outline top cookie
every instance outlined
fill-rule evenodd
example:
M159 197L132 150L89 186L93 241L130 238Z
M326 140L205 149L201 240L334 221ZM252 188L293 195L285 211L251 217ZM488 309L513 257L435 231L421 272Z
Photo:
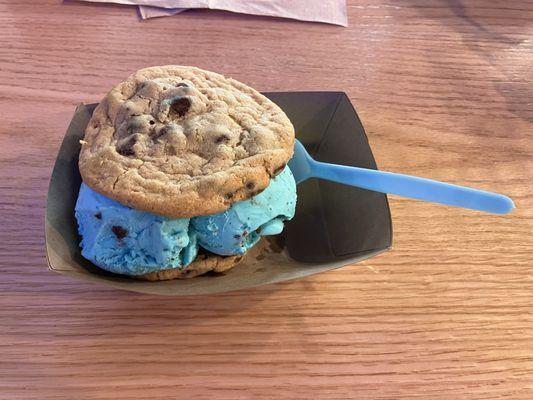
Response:
M79 167L84 182L96 191L130 207L174 218L182 218L223 212L234 202L248 199L266 188L271 178L283 170L293 153L294 129L288 118L278 106L255 90L239 82L215 73L192 67L178 66L163 66L143 69L137 72L111 90L96 108L86 130L79 160Z

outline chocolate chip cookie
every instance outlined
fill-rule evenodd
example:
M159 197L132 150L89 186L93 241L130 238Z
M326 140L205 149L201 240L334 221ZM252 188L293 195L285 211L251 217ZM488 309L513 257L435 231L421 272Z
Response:
M192 263L183 268L166 269L141 275L134 276L134 278L142 280L155 281L192 278L210 272L218 274L223 273L234 267L242 261L244 256L221 256L214 254L200 254Z
M250 198L267 188L271 178L283 170L292 155L294 142L294 128L285 114L278 106L255 90L237 81L212 72L185 66L164 66L141 69L111 90L96 108L85 133L78 165L84 182L96 191L130 207L174 218L184 218L221 212L229 208L232 203Z

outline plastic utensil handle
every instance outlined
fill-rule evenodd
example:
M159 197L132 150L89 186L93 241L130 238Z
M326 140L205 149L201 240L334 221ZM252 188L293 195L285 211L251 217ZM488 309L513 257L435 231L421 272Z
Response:
M514 207L513 201L506 196L499 194L445 183L423 178L394 173L362 168L337 165L319 162L313 163L312 175L315 177L379 192L392 194L422 200L498 214L504 214L510 212Z

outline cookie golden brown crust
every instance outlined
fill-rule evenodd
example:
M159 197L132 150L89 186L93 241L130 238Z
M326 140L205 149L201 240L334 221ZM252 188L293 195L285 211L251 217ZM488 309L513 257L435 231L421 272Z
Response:
M225 257L212 254L200 254L193 262L183 269L176 268L163 270L142 275L134 276L134 278L143 280L154 281L192 278L206 273L212 271L217 273L221 273L232 268L240 262L243 258L243 256L229 256Z
M216 213L226 210L232 203L253 197L267 187L271 177L282 171L293 154L294 128L285 114L278 106L255 90L241 83L218 74L192 67L176 66L143 68L112 89L96 108L86 130L79 160L80 172L85 183L96 191L133 208L173 218L183 218Z

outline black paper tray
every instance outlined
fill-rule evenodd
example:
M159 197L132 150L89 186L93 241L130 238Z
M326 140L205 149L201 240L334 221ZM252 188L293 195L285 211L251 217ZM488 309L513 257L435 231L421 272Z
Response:
M309 180L298 185L297 211L293 220L286 224L284 232L272 241L264 241L247 256L243 262L223 275L198 277L191 279L154 282L141 281L105 272L81 257L74 208L81 180L78 168L79 140L83 138L85 128L95 107L94 105L81 105L77 108L59 151L50 182L47 202L45 231L47 258L50 269L63 274L131 291L164 295L190 295L214 293L241 289L299 278L351 264L370 258L390 248L392 241L392 223L386 195L325 181ZM312 156L319 161L377 169L364 129L346 94L342 92L272 92L264 93L284 110L294 125L298 138L306 147Z

